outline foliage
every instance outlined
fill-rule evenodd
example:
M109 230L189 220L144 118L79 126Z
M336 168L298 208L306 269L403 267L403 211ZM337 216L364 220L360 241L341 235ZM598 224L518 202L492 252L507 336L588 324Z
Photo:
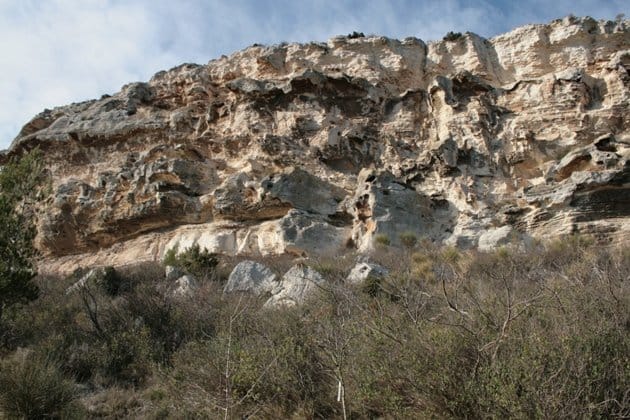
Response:
M197 243L179 253L179 246L177 245L166 252L162 263L166 266L170 265L181 269L198 278L208 278L212 277L219 262L217 255L208 251L206 248L202 249Z
M410 249L414 248L416 245L418 241L417 236L412 232L404 232L400 234L399 238L401 243L405 248Z
M443 38L444 41L453 42L463 38L463 37L462 33L449 31Z
M22 303L36 299L38 291L32 280L35 275L35 270L32 262L35 252L32 243L35 233L32 217L31 203L38 197L38 186L42 183L43 171L41 153L36 150L24 156L19 160L13 159L0 169L0 224L2 228L0 232L0 323L4 309L18 303Z
M107 294L111 296L115 296L119 294L123 285L123 280L121 277L113 267L105 267L99 282L100 285Z
M11 346L4 349L5 363L13 364L18 345L59 361L53 367L59 381L77 381L99 392L89 392L88 417L180 418L184 417L327 418L502 418L622 418L630 416L630 253L627 248L604 248L577 236L525 249L505 248L490 252L465 251L425 244L408 253L388 247L379 249L371 258L391 271L378 281L369 280L359 287L347 287L342 280L352 264L344 258L328 259L316 264L328 280L320 294L301 306L271 310L263 307L264 297L224 294L218 282L203 282L193 297L184 300L172 298L161 267L156 264L118 271L121 287L115 297L99 287L87 290L90 296L64 293L71 280L37 278L42 293L37 302L15 308L15 316L7 318Z
M361 32L354 31L346 36L350 39L354 39L366 37L365 36L363 32Z
M374 242L375 242L377 246L385 247L390 246L391 242L388 236L384 234L376 234L374 238Z
M381 279L379 276L369 275L361 285L361 291L375 298L382 290Z
M0 412L11 418L39 419L44 418L82 418L81 413L75 401L77 397L76 386L70 381L64 378L57 366L49 360L35 354L27 352L21 352L9 359L2 362L0 370Z

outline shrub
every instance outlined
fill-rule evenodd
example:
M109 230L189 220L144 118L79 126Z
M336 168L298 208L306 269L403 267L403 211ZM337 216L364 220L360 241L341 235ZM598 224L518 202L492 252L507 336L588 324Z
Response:
M148 402L141 399L141 395L133 390L128 388L123 388L116 386L111 386L92 396L87 400L88 412L85 418L105 419L144 418L159 419L165 417L159 417L156 412L153 416L143 416L142 413L146 408Z
M324 279L331 282L336 283L345 281L348 273L356 263L355 258L345 257L324 257L311 260L308 263L314 270L321 274ZM277 270L280 272L287 272L289 268ZM275 264L269 265L273 267ZM292 267L292 261L290 265Z
M214 330L213 319L214 313L209 302L201 296L184 302L172 299L161 290L157 290L154 285L149 284L140 286L135 293L126 298L126 309L129 320L140 320L148 335L150 342L150 352L151 360L161 365L170 365L172 355L186 342L201 337L207 337L212 336Z
M45 418L81 418L80 407L76 401L77 393L75 385L64 377L55 364L31 352L24 351L16 354L11 358L2 362L0 373L0 406L5 415L12 418L40 419Z
M454 263L458 261L461 257L461 255L460 251L456 248L451 246L452 247L447 247L443 248L439 255L438 254L439 259L447 263Z
M374 242L375 242L377 246L388 247L391 243L391 242L388 236L384 234L377 234L374 238Z
M123 283L123 279L121 277L113 267L105 267L101 277L99 283L105 292L110 296L116 296L119 292Z
M433 256L427 253L423 252L415 252L411 257L410 266L411 274L415 277L423 281L427 282L431 282L435 280L435 275L433 270L434 262L435 262Z
M216 268L219 262L218 255L211 253L206 249L202 250L198 244L195 244L180 253L178 245L170 249L166 252L163 260L163 264L177 267L198 278L209 278L213 277Z
M400 234L400 240L402 245L406 248L410 249L415 247L418 241L417 236L412 232L407 231L409 232L404 232Z
M136 385L142 384L151 372L150 360L151 344L149 340L149 332L144 328L133 328L128 331L116 331L110 334L107 338L97 350L97 354L99 366L99 371L107 383L116 383Z
M347 35L347 38L352 39L362 38L365 37L364 33L362 32L353 31L353 32Z
M2 325L2 318L4 310L14 305L31 301L38 297L38 289L33 280L36 274L33 262L35 255L35 250L32 243L36 233L31 212L31 206L34 201L41 197L39 186L43 183L43 175L42 154L38 149L17 160L13 159L7 164L0 168L0 235L0 329Z
M42 292L37 302L13 307L6 326L16 333L11 346L28 346L59 361L52 371L67 374L100 390L84 397L92 416L148 418L191 417L342 418L344 407L336 398L338 382L343 381L345 414L350 418L622 418L630 416L629 374L630 328L630 250L592 246L581 238L568 239L527 249L509 248L488 252L466 251L423 244L422 250L407 252L383 246L369 257L390 270L388 275L379 280L369 279L362 287L348 287L343 280L355 258L314 261L329 280L318 295L304 304L293 308L262 309L265 298L239 294L223 294L219 282L204 282L189 300L172 299L168 294L168 285L158 264L118 272L124 286L114 297L95 285L87 310L79 295L64 295L67 285L50 280L37 282ZM295 261L275 257L269 264L284 273ZM98 331L89 312L101 325Z
M450 42L454 42L458 40L463 38L463 37L462 33L449 31L443 38L444 41Z
M628 337L612 331L590 332L583 331L579 336L567 337L532 335L528 341L509 342L504 350L504 354L493 363L481 363L476 388L469 391L482 407L482 412L499 416L503 413L509 413L509 417L530 418L620 418L630 414L629 401L625 400L630 384L627 373L630 344Z
M368 295L372 297L376 297L383 290L381 285L382 281L381 277L377 276L369 275L361 285L360 290Z

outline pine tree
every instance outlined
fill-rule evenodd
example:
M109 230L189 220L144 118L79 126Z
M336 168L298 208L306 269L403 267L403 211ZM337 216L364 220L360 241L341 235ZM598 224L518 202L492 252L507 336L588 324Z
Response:
M0 168L0 326L4 310L13 305L30 301L36 299L39 291L33 280L36 274L34 264L35 250L33 246L33 240L36 234L32 212L32 205L40 194L43 176L43 169L41 151L35 150L18 159L13 159Z

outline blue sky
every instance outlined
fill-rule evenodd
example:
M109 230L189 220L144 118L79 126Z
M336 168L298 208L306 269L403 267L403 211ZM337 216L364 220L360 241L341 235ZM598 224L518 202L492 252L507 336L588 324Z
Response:
M440 38L448 31L470 31L490 37L527 23L543 23L572 13L579 16L587 15L610 20L620 13L630 14L630 0L534 0L530 1L398 0L273 0L24 0L0 0L0 150L8 146L23 124L43 109L114 93L125 83L148 79L156 72L186 62L207 63L210 59L233 52L254 43L270 44L282 42L324 41L335 35L358 31L400 38L414 35L426 41Z

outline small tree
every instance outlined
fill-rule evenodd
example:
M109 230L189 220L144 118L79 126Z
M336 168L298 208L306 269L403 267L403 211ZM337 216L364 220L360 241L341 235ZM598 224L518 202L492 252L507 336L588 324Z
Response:
M458 40L463 38L463 36L460 32L456 32L450 31L443 37L443 40L449 42L453 42L458 41Z
M37 150L24 155L21 159L13 159L7 164L0 168L0 323L1 326L3 310L15 304L21 303L36 299L38 295L38 287L32 281L36 273L33 263L35 252L32 242L36 234L32 216L32 204L37 197L42 179L43 169L41 153Z
M417 243L418 242L417 237L414 233L410 231L406 231L406 232L401 233L399 237L402 245L407 249L411 249L415 247Z
M196 243L179 253L179 245L177 244L166 252L163 260L163 264L173 266L179 268L196 277L201 278L210 278L213 274L219 262L218 256L204 248L203 249Z

